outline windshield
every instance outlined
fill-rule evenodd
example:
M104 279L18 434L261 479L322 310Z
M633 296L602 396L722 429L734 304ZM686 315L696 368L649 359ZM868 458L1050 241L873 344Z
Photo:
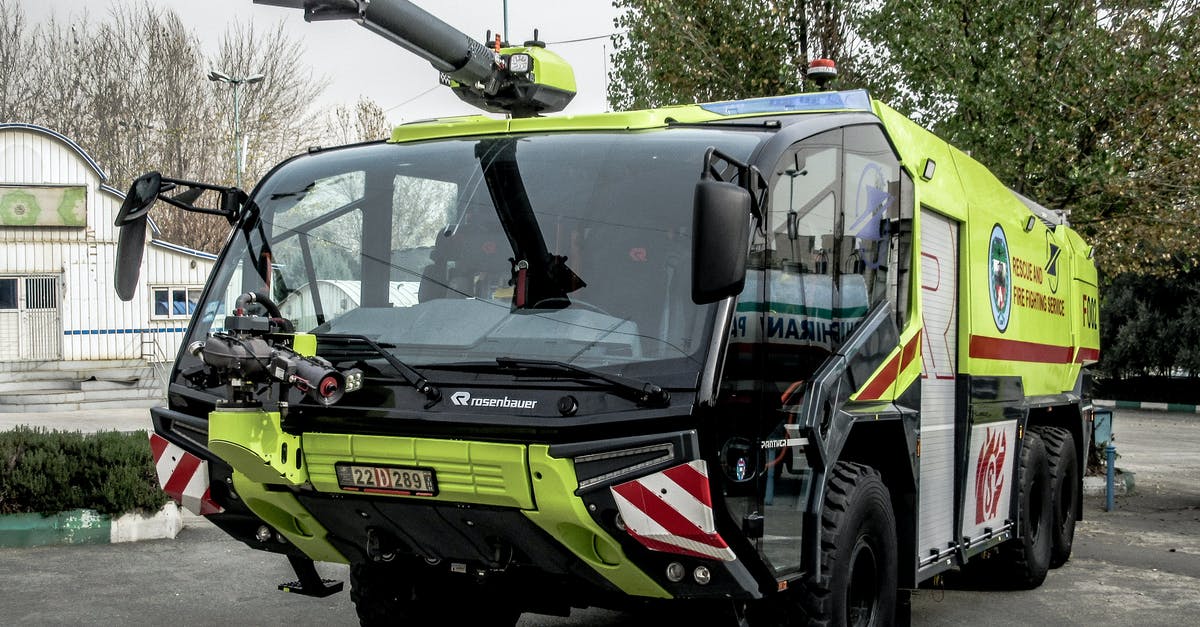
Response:
M412 366L513 357L555 360L592 368L629 367L666 360L698 365L709 336L713 306L696 306L690 298L692 198L706 147L712 146L745 160L761 137L753 133L720 133L699 129L674 129L634 134L562 134L361 146L303 157L281 167L254 193L262 223L235 234L207 296L195 334L220 330L238 293L265 287L298 332L366 335ZM272 269L266 280L256 272L255 260Z

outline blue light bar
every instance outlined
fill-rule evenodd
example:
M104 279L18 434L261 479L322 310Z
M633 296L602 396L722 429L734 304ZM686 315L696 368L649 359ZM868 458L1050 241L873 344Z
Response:
M701 104L701 109L721 115L735 115L815 111L871 111L870 97L865 90L853 90L836 92L818 92Z

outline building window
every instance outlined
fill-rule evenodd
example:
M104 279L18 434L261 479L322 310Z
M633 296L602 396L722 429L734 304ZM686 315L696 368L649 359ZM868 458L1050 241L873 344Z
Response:
M160 319L185 319L190 317L195 310L200 296L201 289L178 286L165 286L152 288L153 300L153 306L152 317Z
M17 294L17 279L13 278L0 278L0 310L11 309L16 309L18 297Z

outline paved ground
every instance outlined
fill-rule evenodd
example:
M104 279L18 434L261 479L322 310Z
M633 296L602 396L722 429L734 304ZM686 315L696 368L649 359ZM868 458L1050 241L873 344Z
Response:
M1105 513L1101 497L1089 497L1084 505L1087 519L1079 526L1073 559L1053 572L1041 588L1030 591L921 590L914 600L914 625L972 625L1089 624L1145 626L1195 624L1200 616L1200 455L1200 416L1118 410L1115 422L1122 467L1137 472L1137 493L1117 498L1118 511ZM295 597L274 591L274 585L291 577L283 558L246 549L206 523L198 521L176 540L117 545L0 549L0 623L28 625L106 624L145 625L353 625L354 613L347 593L320 600ZM523 627L554 625L610 626L631 624L636 617L598 610L577 611L568 619L532 615L522 618ZM323 576L345 578L345 567L322 565ZM447 623L453 624L453 608L447 608Z

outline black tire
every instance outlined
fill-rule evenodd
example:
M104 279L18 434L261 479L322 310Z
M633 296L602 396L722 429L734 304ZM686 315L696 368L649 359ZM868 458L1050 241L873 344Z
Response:
M1068 430L1057 427L1040 427L1035 430L1042 438L1046 451L1051 488L1051 498L1053 514L1052 527L1052 546L1049 568L1058 568L1067 562L1071 555L1076 524L1081 505L1081 500L1078 457L1073 436Z
M996 583L1006 588L1017 589L1032 589L1041 585L1048 571L1051 557L1053 511L1049 467L1044 443L1037 433L1029 431L1025 436L1021 449L1019 472L1018 521L1019 536L1001 545L994 563Z
M797 600L810 625L855 626L889 625L893 623L897 592L897 568L898 556L895 523L889 492L876 469L861 464L840 462L833 467L828 480L822 519L821 558L821 573L800 587Z
M350 570L351 588L350 595L362 626L420 624L420 618L416 613L414 586L411 580L400 569L373 563L353 563Z
M479 583L462 576L454 577L432 577L418 584L417 589L418 604L426 609L425 619L420 625L454 624L475 627L514 627L520 618L522 611L513 601L514 594L503 590L492 584ZM452 620L446 620L449 611Z
M475 627L512 627L519 619L522 612L496 589L465 578L452 578L430 572L415 578L412 572L389 564L360 563L351 565L351 598L362 626L421 626L447 623L447 612L453 614L450 623L468 625Z

